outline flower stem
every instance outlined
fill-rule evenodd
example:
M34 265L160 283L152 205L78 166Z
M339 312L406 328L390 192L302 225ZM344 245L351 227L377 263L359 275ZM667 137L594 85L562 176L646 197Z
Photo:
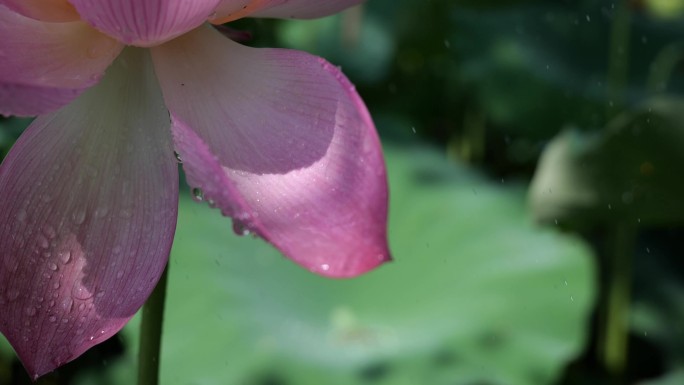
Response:
M164 308L166 296L168 265L167 265L157 285L148 299L143 308L142 320L140 334L138 369L138 385L157 385L159 381L160 353Z

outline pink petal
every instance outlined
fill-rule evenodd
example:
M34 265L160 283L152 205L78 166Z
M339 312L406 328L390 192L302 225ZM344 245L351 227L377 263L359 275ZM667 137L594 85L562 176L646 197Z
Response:
M0 5L0 85L0 115L36 115L54 110L74 99L87 88L97 83L109 65L124 47L114 40L91 28L83 22L51 23L40 22L17 14Z
M319 58L297 51L247 48L231 41L212 28L199 28L191 33L153 50L153 58L166 103L172 114L174 143L183 160L189 184L204 191L204 198L233 218L237 232L250 231L269 241L294 261L319 274L336 277L355 276L390 259L386 241L387 192L385 169L380 144L367 110L349 82L336 68Z
M33 19L49 22L63 22L76 21L81 18L73 6L66 0L0 0L0 4L4 5L16 12Z
M70 0L84 19L94 27L128 45L145 46L153 46L169 40L199 26L211 16L220 0L74 0Z
M0 235L0 329L13 346L28 371L35 378L77 357L91 347L114 335L129 320L145 301L158 280L166 264L172 241L177 213L178 175L168 130L168 116L155 80L149 54L142 50L129 49L117 60L101 83L67 106L54 113L37 118L16 143L0 168Z
M331 15L352 6L362 2L365 0L222 0L216 10L215 18L211 19L212 23L219 24L235 20L247 16L275 18L298 18L305 19L316 18Z

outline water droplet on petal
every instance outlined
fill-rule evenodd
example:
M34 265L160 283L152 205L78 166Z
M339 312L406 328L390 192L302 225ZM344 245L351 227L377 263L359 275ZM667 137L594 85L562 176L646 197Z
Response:
M72 311L74 302L72 298L70 297L65 297L63 301L62 302L62 307L66 312L70 312Z
M182 164L183 162L181 155L176 151L174 151L174 155L176 159L179 164Z
M95 209L94 216L97 218L103 218L109 213L109 209L108 207L102 206Z
M47 266L50 270L55 271L59 270L58 269L58 266L54 263L52 262L48 262Z
M53 315L49 317L49 321L54 323L55 321L56 323L57 317Z
M328 271L330 268L329 264L323 264L322 263L321 268L323 271Z
M25 222L26 220L27 214L26 210L22 209L21 209L17 212L16 217L16 219L20 222Z
M66 265L67 264L71 261L71 252L69 251L59 252L58 256L61 262Z
M34 316L37 312L36 308L32 306L29 306L25 308L25 314L28 316Z
M200 202L204 200L204 195L203 191L199 188L193 188L192 191L193 199L198 202Z
M90 299L93 295L91 292L84 287L78 284L72 288L72 295L73 297L81 300L85 300Z
M72 219L74 224L79 225L84 223L86 217L86 213L85 210L78 210L72 213Z
M122 278L124 274L123 270L121 270L117 272L116 277L117 279L121 279Z
M49 246L49 242L47 238L41 235L38 235L37 238L37 242L40 247L44 249L47 249Z
M11 303L11 301L15 301L20 295L20 291L14 288L12 288L7 291L7 298Z

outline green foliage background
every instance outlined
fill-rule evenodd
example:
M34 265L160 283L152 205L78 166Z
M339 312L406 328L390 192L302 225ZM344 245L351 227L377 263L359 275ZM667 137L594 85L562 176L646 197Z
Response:
M680 384L684 371L684 291L681 256L684 180L682 176L684 57L682 1L520 0L370 0L362 6L332 17L311 21L241 20L230 26L252 32L251 46L296 48L317 54L342 67L368 105L384 142L391 190L389 235L395 262L352 281L326 281L296 267L260 240L234 236L228 219L183 195L171 265L162 361L162 384L312 385L317 384L503 384ZM129 384L135 380L138 318L119 335L41 381L45 384ZM628 366L617 372L608 369L600 354L609 287L619 266L630 265L629 283L625 359ZM29 383L10 348L0 342L0 384ZM0 119L0 154L5 155L29 119ZM634 230L615 266L609 263L612 229L627 225Z

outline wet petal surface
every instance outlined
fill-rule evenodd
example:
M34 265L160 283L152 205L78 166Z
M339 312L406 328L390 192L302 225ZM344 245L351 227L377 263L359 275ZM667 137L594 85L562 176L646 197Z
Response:
M130 48L114 64L101 83L68 106L52 114L37 118L16 143L0 167L0 287L0 329L13 346L28 371L35 378L77 357L89 348L112 336L133 316L149 295L163 271L171 245L177 216L177 171L168 130L168 116L164 108L147 52Z
M333 66L321 59L301 52L285 50L248 48L231 41L209 27L200 29L153 50L153 57L166 103L172 115L175 145L183 160L189 184L203 192L203 198L233 218L237 233L255 233L273 244L294 261L319 274L336 277L354 276L369 270L390 258L386 241L387 190L384 163L378 138L368 112L349 81Z

